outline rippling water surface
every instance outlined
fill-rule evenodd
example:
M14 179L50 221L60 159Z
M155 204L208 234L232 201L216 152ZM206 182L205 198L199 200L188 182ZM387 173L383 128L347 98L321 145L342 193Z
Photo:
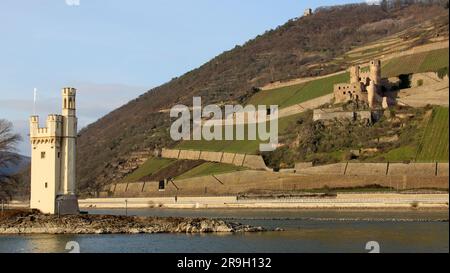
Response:
M410 210L400 211L362 210L358 211L310 210L274 210L246 209L232 210L228 209L188 210L162 209L144 209L142 210L127 210L128 215L163 216L198 217L224 218L243 223L271 228L279 227L286 230L282 232L272 232L237 234L197 234L193 235L179 234L100 235L7 235L0 236L0 252L65 252L67 242L74 241L79 244L81 252L201 252L355 252L365 252L366 242L375 241L380 244L381 252L449 252L449 227L447 210L430 211ZM125 214L125 210L90 210L89 213L108 214Z

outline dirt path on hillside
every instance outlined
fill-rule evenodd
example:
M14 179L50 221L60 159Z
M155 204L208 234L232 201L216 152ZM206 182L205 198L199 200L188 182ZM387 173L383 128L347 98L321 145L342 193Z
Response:
M449 106L449 81L448 76L445 81L431 85L412 88L406 89L401 90L398 94L397 104L404 105L414 107L423 107L427 105Z

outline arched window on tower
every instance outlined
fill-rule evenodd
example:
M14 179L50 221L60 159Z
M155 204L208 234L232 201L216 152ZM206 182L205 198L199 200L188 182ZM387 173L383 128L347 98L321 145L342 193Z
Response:
M64 99L64 108L67 108L67 99Z
M72 98L69 98L69 109L73 109L73 105Z

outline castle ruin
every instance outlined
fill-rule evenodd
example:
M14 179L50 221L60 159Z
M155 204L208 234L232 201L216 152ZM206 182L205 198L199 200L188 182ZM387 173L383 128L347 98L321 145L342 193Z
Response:
M308 9L305 9L303 16L305 17L310 16L314 13L313 12L311 8L306 8Z
M335 103L345 103L349 101L359 101L366 102L371 109L380 107L384 99L383 98L382 90L385 85L382 81L381 74L381 60L372 60L368 67L362 69L359 65L353 66L350 69L350 83L343 83L335 84L333 92L334 92Z

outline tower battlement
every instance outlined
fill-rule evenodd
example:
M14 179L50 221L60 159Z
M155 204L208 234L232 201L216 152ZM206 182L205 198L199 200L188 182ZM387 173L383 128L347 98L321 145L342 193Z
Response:
M76 89L71 87L64 87L62 90L63 95L68 95L75 96L76 94Z
M31 142L37 138L60 137L62 136L62 130L63 116L59 115L52 114L47 116L46 125L45 127L39 127L39 116L30 116L30 136Z

